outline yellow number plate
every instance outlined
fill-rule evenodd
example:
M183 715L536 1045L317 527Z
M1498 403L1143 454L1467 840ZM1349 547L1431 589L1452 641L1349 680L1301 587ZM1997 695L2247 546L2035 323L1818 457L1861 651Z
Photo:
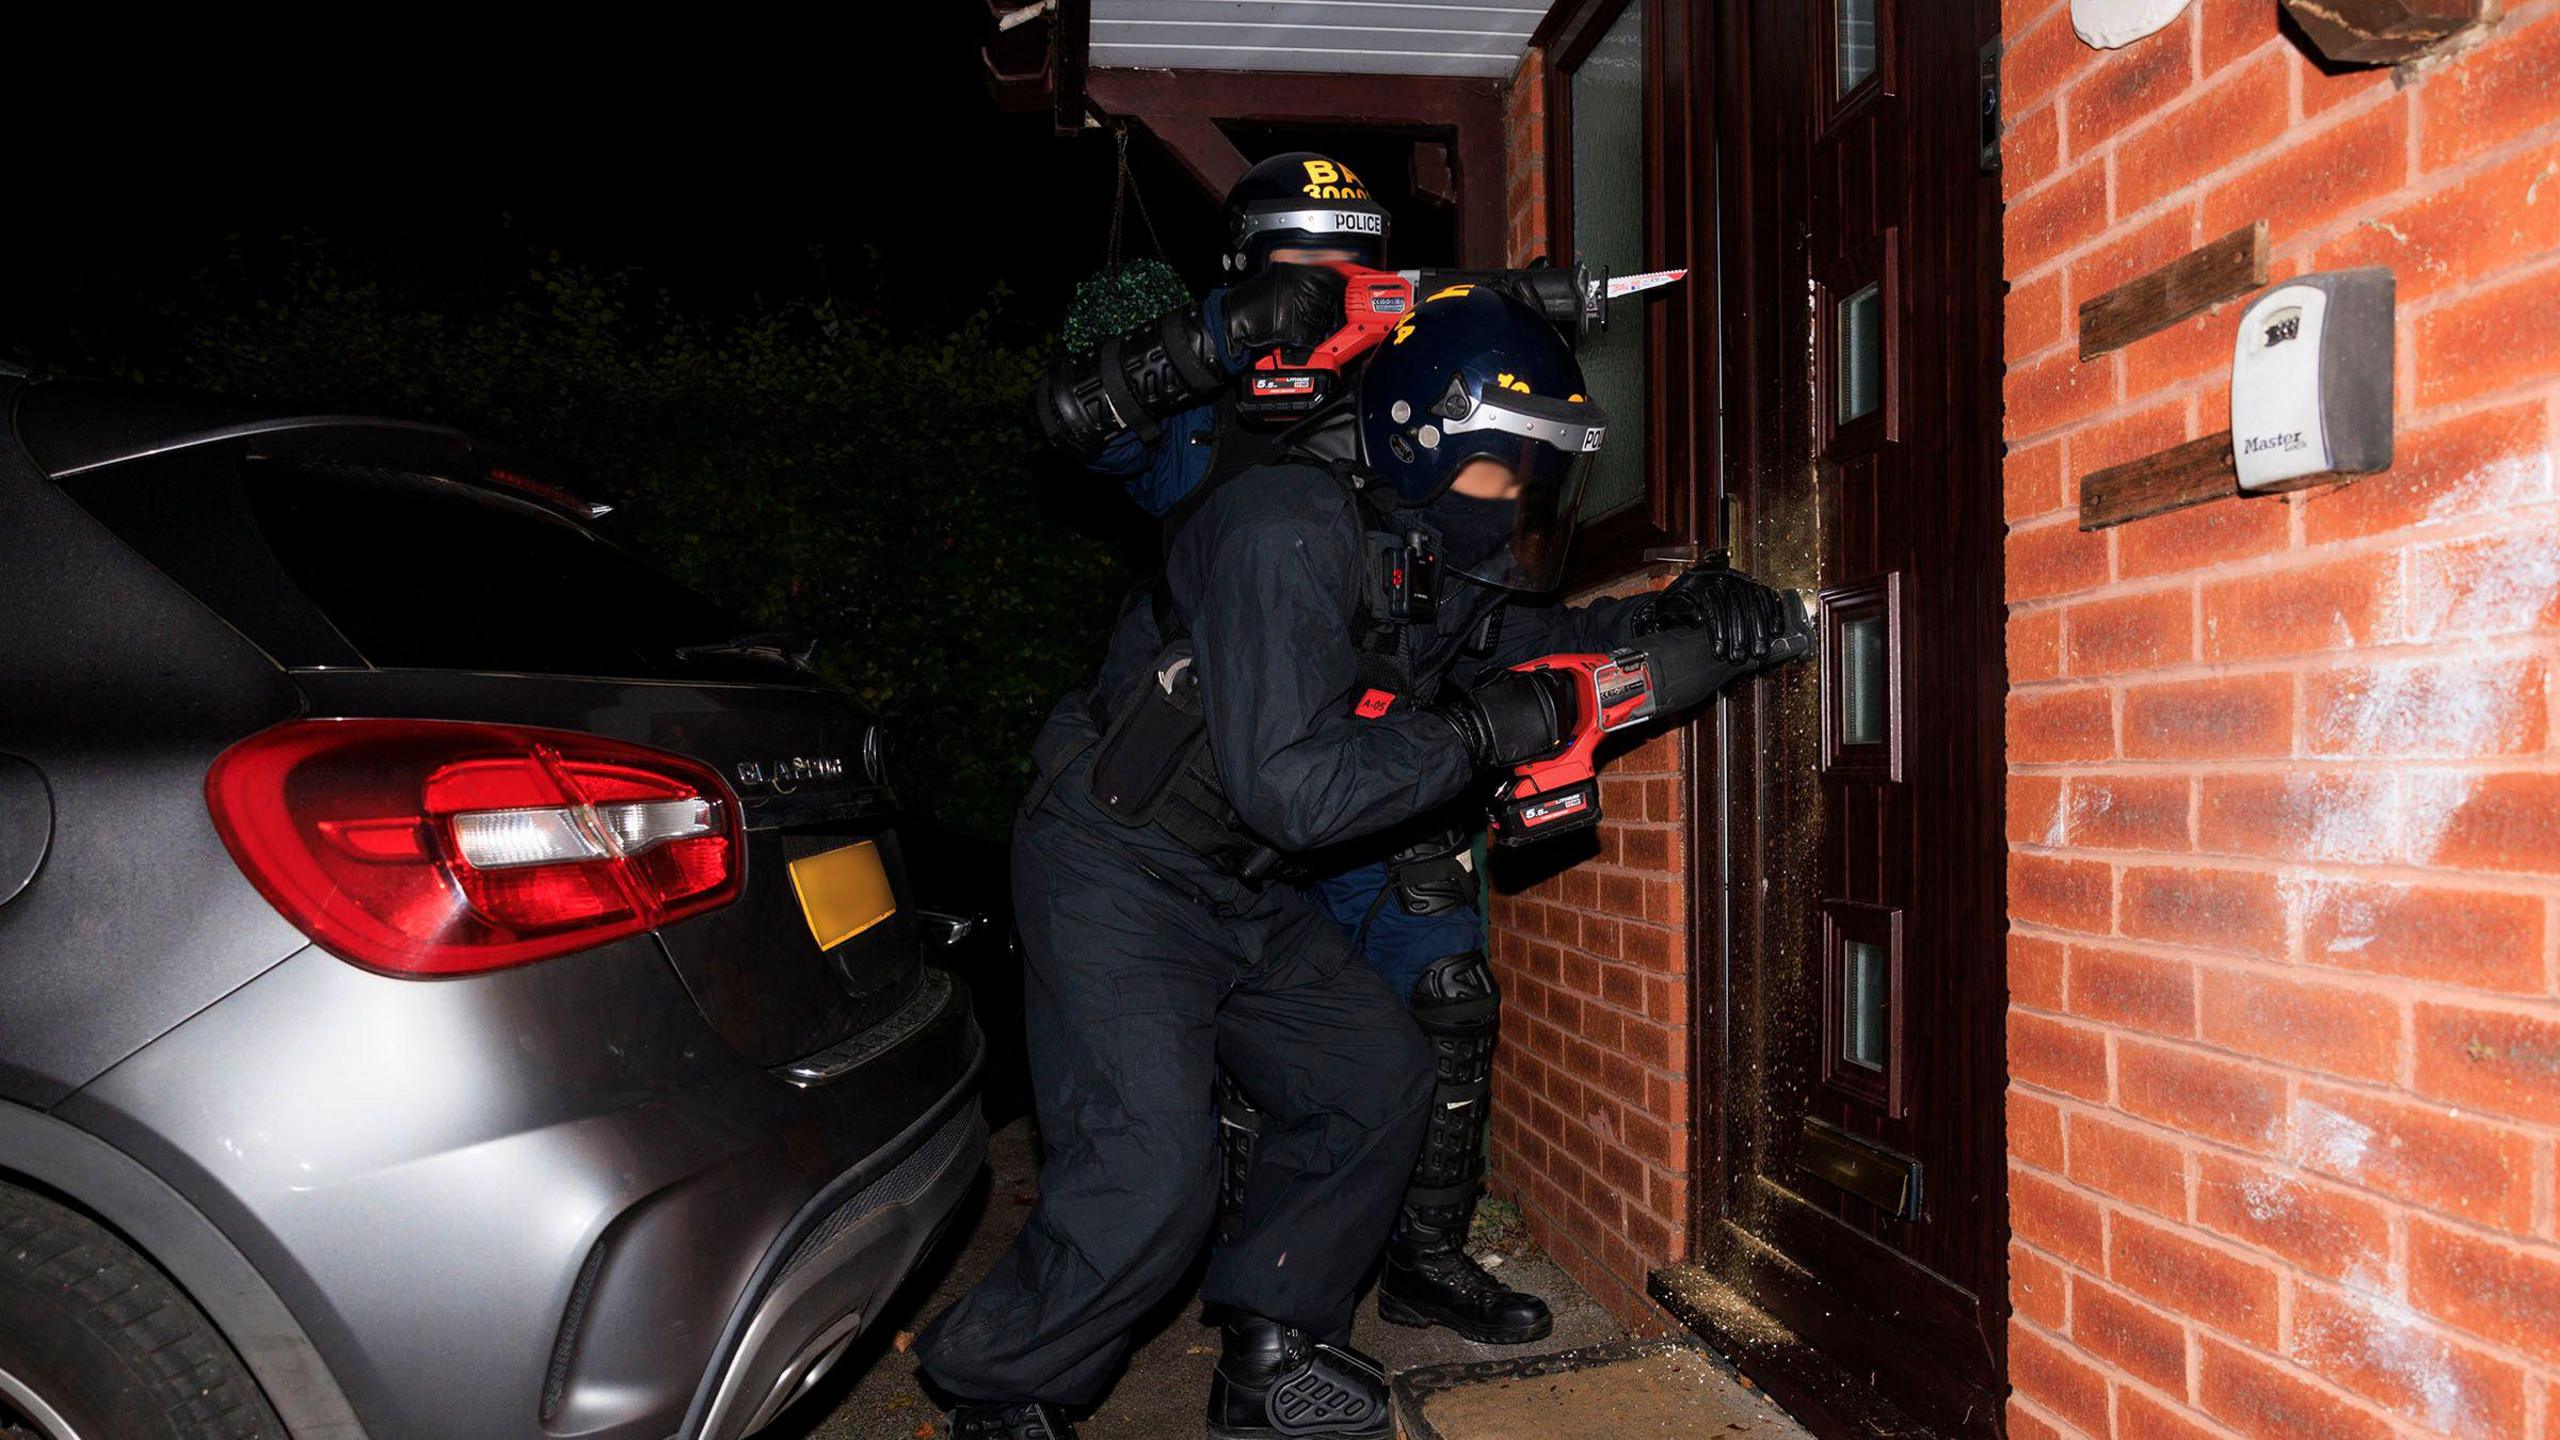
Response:
M791 861L789 871L809 929L822 950L829 950L894 915L897 904L875 844L867 841Z

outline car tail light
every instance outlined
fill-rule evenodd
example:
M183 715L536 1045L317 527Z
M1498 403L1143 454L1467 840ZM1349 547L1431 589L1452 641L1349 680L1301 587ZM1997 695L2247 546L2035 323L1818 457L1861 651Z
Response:
M718 908L739 894L744 863L739 804L713 770L683 756L585 734L465 722L360 720L294 720L251 736L218 756L206 780L215 828L249 880L287 919L346 960L392 974L419 976L474 973L560 955Z

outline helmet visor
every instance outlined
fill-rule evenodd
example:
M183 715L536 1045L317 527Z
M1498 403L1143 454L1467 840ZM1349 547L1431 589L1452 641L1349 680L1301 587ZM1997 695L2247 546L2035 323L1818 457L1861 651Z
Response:
M1604 412L1589 400L1561 401L1504 392L1500 401L1487 396L1454 417L1441 410L1443 430L1473 459L1488 459L1507 465L1520 482L1511 544L1478 567L1458 571L1483 584L1521 592L1551 592L1563 582L1566 557L1584 494L1606 431Z

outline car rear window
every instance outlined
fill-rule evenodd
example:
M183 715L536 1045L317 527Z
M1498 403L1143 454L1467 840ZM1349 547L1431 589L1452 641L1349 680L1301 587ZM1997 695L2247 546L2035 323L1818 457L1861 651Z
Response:
M751 628L575 521L503 492L409 471L323 460L250 457L219 445L152 457L66 478L64 488L132 545L287 666L365 663L375 666L613 677L760 680L786 678L777 667L731 656L682 653L735 639Z

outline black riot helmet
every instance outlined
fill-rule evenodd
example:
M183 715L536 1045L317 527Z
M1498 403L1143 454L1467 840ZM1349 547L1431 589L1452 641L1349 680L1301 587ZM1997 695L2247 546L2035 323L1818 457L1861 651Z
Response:
M1331 248L1351 251L1359 264L1375 267L1383 265L1389 229L1388 213L1372 199L1364 182L1346 165L1311 151L1276 155L1254 165L1235 184L1225 200L1230 236L1222 264L1239 276L1259 272L1275 248Z
M1605 413L1585 392L1582 371L1561 335L1537 312L1495 289L1459 283L1425 297L1372 355L1357 385L1361 458L1393 484L1399 505L1420 510L1446 537L1445 565L1481 583L1518 591L1549 591L1559 583L1579 504L1605 432ZM1516 499L1488 500L1452 492L1452 482L1476 459L1506 465L1520 483ZM1469 547L1461 535L1485 535L1485 543Z

